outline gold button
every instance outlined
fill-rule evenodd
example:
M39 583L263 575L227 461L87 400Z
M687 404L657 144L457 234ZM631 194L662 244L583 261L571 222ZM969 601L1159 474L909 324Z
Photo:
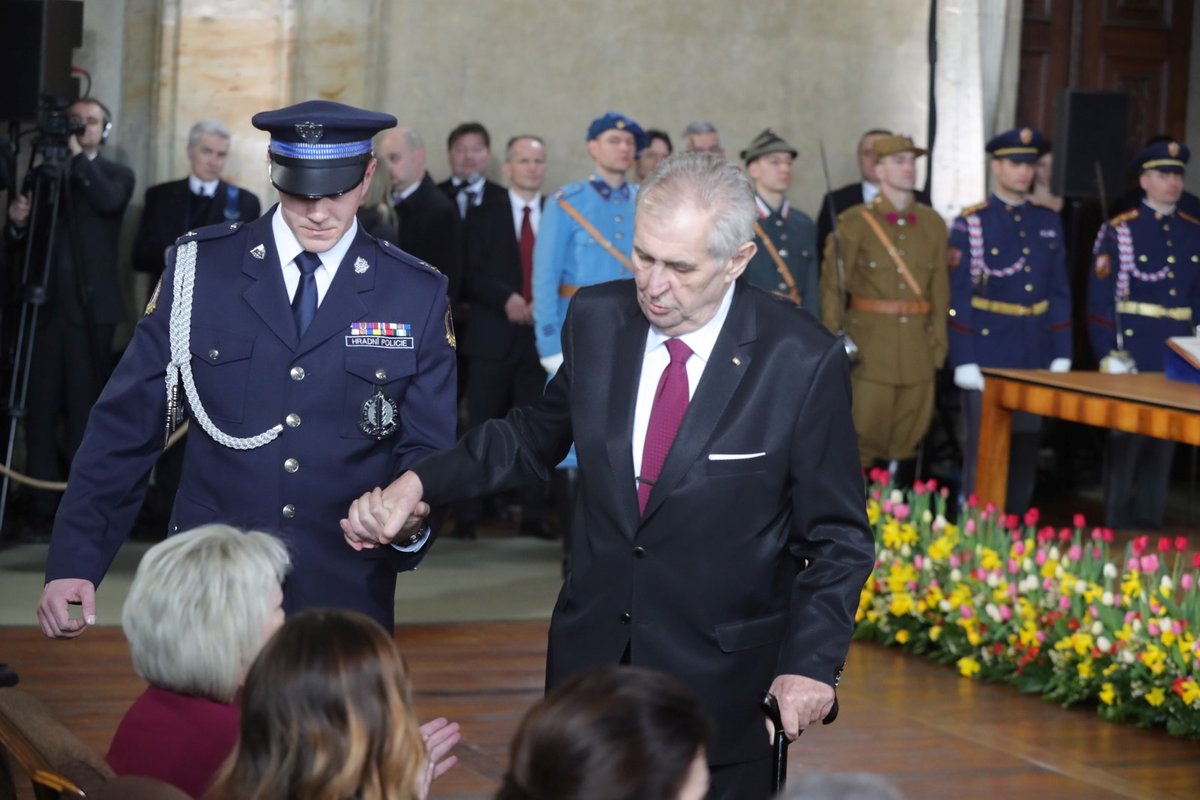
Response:
M1174 296L1177 294L1176 290L1173 288L1169 290L1169 295Z
M1125 336L1130 337L1134 336L1134 331L1131 329L1126 329L1125 334Z
M1174 278L1175 276L1173 272L1174 271L1168 271L1167 276L1170 278Z
M287 458L284 463L284 468L286 472L291 473L297 472L299 468L299 463L297 459L293 458Z
M305 375L305 370L301 367L297 366L290 369L290 377L295 381L299 381L304 379Z
M1032 284L1027 284L1026 283L1025 288L1027 292L1032 292L1033 288Z
M291 413L286 416L285 421L288 426L292 428L300 427L301 419L299 415L295 413Z
M1031 266L1027 265L1024 267L1024 271L1027 272L1031 272L1032 270Z
M999 255L999 251L998 248L992 248L991 250L991 254L994 255Z
M378 368L375 372L375 376L377 380L384 381L387 379L387 372L382 368Z
M1176 258L1172 255L1167 257L1167 263L1171 264L1175 263Z
M292 504L286 504L282 509L282 514L284 518L289 519L294 518L295 514L295 506Z
M1138 260L1143 263L1148 261L1148 257L1144 255L1140 255L1142 256L1139 256Z
M1027 255L1031 252L1029 248L1028 249L1027 247L1022 249L1022 254Z

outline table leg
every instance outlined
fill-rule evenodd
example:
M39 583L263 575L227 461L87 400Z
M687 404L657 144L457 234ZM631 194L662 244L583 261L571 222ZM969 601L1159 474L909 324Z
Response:
M1001 406L1002 380L989 376L986 381L982 402L976 477L976 495L981 504L993 503L1001 514L1005 508L1013 410Z

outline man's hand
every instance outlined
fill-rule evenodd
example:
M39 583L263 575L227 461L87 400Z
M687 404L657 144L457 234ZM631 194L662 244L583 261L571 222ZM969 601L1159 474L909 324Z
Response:
M72 638L81 634L87 627L96 623L95 587L91 581L73 578L51 580L45 586L37 610L37 614L42 631L48 638ZM82 608L82 617L73 619L70 615L70 604L80 604Z
M377 488L365 494L350 504L347 518L341 520L341 527L347 543L356 550L368 549L389 544L401 532L414 533L422 526L431 508L422 501L423 487L418 476L411 471L403 474L384 489Z
M458 757L449 754L461 739L459 724L450 722L444 718L437 718L420 726L420 731L428 752L426 767L422 776L419 797L423 800L427 797L431 784L457 763Z
M532 310L531 306L520 294L512 293L509 297L505 304L505 312L509 322L515 324L528 325L532 325Z
M789 741L794 741L802 730L826 717L831 711L835 698L834 688L828 684L798 675L779 675L774 679L769 690L777 699L785 732ZM769 738L773 739L774 731L772 722L765 720Z
M26 226L31 212L32 196L32 192L26 192L17 196L10 204L8 208L8 215L10 223L17 228L22 228Z

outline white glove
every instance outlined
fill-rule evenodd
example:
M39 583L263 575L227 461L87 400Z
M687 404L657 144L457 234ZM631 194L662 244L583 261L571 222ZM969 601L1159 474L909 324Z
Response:
M1056 373L1069 372L1071 369L1072 362L1070 358L1054 358L1049 365L1049 370Z
M545 356L539 359L540 363L549 376L554 376L561 366L564 360L562 352Z
M1131 371L1128 363L1124 359L1107 357L1101 360L1100 368L1100 372L1113 375L1122 374L1130 374Z
M954 384L961 389L969 391L984 391L984 378L978 364L974 363L968 363L955 367L954 376Z

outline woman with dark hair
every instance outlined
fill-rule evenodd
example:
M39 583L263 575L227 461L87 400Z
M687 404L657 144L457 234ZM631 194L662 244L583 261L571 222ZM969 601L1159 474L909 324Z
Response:
M711 729L695 698L672 678L653 670L615 665L581 673L561 684L526 714L510 747L510 766L495 800L703 800L710 784L705 753Z
M318 610L300 613L287 621L265 646L249 672L244 686L238 746L209 796L213 800L266 800L270 798L302 798L309 800L421 800L426 797L430 781L454 764L455 758L442 759L457 740L457 726L443 723L424 740L412 709L406 668L393 640L370 617L351 611Z

